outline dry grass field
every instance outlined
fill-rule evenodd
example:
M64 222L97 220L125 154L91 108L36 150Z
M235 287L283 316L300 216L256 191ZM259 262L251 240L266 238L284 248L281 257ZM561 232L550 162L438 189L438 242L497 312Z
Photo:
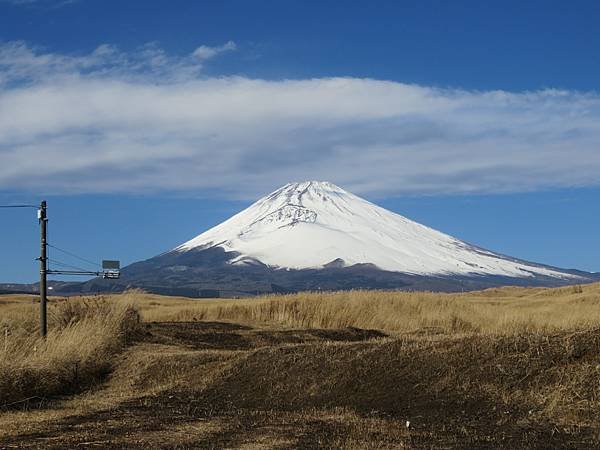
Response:
M38 305L31 296L0 296L0 448L508 448L599 448L600 434L600 284L553 289L503 288L463 294L372 292L313 293L246 299L198 300L162 297L134 291L114 297L51 299L49 337L45 342L36 337Z
M369 291L358 291L327 293L311 293L236 300L173 300L162 297L141 295L140 311L145 321L175 321L182 322L206 320L224 320L245 323L269 323L287 327L308 328L344 328L348 327L371 328L397 333L408 333L430 328L434 328L445 333L467 333L512 335L527 332L550 332L564 330L586 329L600 325L600 284L584 286L574 286L554 289L538 288L512 288L492 289L465 294L413 293Z
M110 371L112 359L124 346L127 340L139 326L139 314L129 305L101 299L81 299L77 301L62 301L54 303L49 311L52 331L45 340L40 338L37 318L38 308L30 298L17 297L0 300L0 328L1 334L0 355L0 404L10 406L13 402L16 406L25 399L33 400L42 399L52 395L79 391L102 380Z

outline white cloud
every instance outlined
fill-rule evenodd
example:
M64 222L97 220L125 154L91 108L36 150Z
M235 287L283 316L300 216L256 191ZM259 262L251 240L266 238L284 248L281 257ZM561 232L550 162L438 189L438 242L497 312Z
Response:
M232 41L228 41L227 43L221 46L213 47L203 45L197 48L193 53L194 56L201 60L206 60L212 58L217 55L224 52L236 50L237 49L236 44Z
M19 42L0 47L0 139L0 189L43 190L47 192L105 192L176 191L202 194L208 192L238 198L252 198L290 180L327 179L359 193L399 194L415 193L504 192L600 184L600 98L599 94L552 90L518 93L499 91L483 92L435 88L369 79L335 78L275 81L237 77L202 77L196 56L173 57L152 44L131 55L105 45L88 55L70 56L38 52Z
M182 56L170 56L155 43L149 43L132 52L126 53L111 45L103 44L87 55L64 55L52 53L43 53L40 49L30 48L23 40L0 44L0 85L45 82L72 77L86 77L90 79L112 79L140 83L159 84L179 82L198 78L202 71L204 61L224 52L235 50L235 44L231 41L220 47L201 47L191 54ZM213 55L201 57L195 54L202 48L205 53L212 51Z

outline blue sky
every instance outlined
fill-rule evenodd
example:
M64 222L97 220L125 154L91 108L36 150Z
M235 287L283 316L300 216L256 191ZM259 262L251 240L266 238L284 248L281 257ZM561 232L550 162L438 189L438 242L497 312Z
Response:
M600 96L598 92L600 35L597 25L600 9L596 2L397 2L223 1L217 2L0 0L0 204L49 200L51 242L90 259L121 258L125 263L153 256L207 229L288 181L326 179L394 211L475 244L510 255L558 266L600 271L600 237L595 227L600 217ZM37 228L33 210L0 210L0 282L36 280ZM62 261L81 264L62 255Z

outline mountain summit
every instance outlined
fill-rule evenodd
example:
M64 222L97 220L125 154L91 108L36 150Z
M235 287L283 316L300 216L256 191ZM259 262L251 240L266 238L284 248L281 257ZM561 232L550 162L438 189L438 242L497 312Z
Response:
M479 248L427 227L380 207L327 182L310 181L285 185L224 222L168 252L123 268L121 281L108 283L104 280L93 280L84 284L80 292L116 290L138 287L156 293L191 296L239 296L273 292L289 292L320 289L333 290L367 288L448 291L470 290L503 285L526 285L551 286L590 282L598 279L595 274L556 268L519 260Z
M417 275L491 275L528 278L540 275L572 280L576 275L545 267L520 261L478 248L389 211L365 200L329 182L308 181L299 183L290 183L263 198L228 220L176 248L175 252L184 252L196 249L205 249L216 246L237 254L230 262L235 265L261 263L277 269L317 269L331 266L346 267L358 264L371 264L382 270Z

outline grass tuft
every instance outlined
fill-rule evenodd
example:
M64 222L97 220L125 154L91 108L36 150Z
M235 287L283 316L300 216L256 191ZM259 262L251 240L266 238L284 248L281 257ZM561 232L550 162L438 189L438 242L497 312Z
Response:
M82 298L54 302L49 307L49 332L46 339L39 338L39 329L36 323L38 304L25 304L4 310L0 324L2 335L0 339L0 406L9 407L27 399L42 399L50 396L76 392L99 382L110 371L113 357L136 331L139 325L139 316L136 310L127 304L103 298L88 299Z

